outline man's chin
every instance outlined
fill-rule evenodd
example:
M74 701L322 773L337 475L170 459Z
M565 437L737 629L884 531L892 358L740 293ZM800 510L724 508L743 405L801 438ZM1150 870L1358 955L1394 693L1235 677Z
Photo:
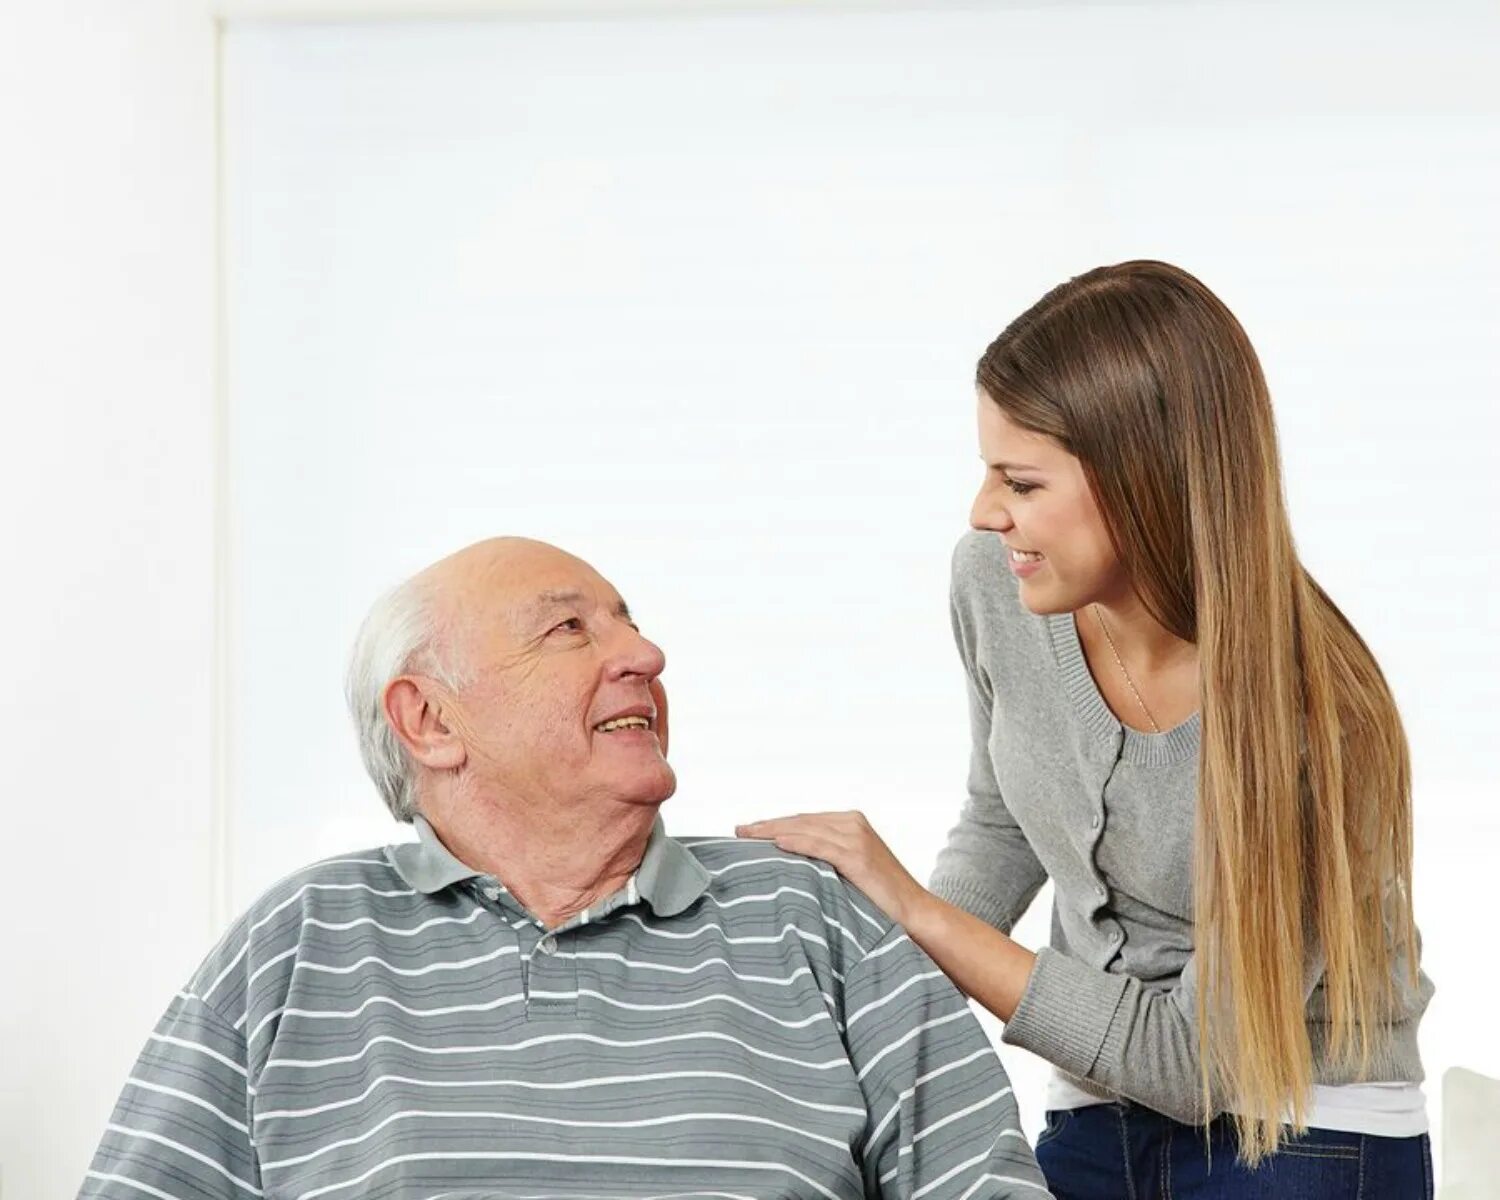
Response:
M677 782L674 770L664 762L660 765L662 769L655 778L644 779L622 790L621 799L624 803L646 807L657 807L667 800L676 792Z

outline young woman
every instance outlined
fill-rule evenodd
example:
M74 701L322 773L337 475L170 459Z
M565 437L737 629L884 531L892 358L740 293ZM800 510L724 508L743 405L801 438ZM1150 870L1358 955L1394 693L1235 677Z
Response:
M1237 320L1199 280L1166 263L1139 261L1093 270L1054 289L998 336L978 363L978 429L985 476L953 564L952 619L968 678L973 741L968 798L927 890L909 876L858 812L799 816L742 826L739 833L829 861L907 929L957 984L1006 1023L1004 1037L1055 1064L1038 1158L1059 1200L1182 1197L1430 1198L1431 1170L1416 1032L1433 988L1420 969L1410 893L1412 832L1408 749L1393 698L1366 644L1298 560L1285 509L1271 406L1258 359ZM1048 877L1056 885L1051 944L1034 955L1006 935Z

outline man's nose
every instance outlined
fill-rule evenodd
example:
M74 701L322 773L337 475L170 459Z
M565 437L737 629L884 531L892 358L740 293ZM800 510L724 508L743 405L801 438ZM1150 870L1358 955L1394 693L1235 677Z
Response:
M618 643L613 649L611 660L612 673L619 678L633 675L651 679L661 675L665 668L665 656L660 647L629 626L623 626Z

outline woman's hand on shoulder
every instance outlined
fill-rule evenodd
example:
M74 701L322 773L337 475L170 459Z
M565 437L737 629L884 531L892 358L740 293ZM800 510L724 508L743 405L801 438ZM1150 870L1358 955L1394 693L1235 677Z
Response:
M861 890L895 922L909 928L928 892L900 863L863 814L857 810L796 815L738 825L735 832L740 837L769 840L783 850L823 860L833 866L847 880Z

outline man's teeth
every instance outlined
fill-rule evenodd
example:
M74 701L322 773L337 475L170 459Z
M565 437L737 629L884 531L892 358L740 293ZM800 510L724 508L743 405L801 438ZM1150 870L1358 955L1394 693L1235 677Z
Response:
M1014 561L1021 562L1032 562L1039 561L1044 557L1041 553L1023 551L1015 549L1011 549L1011 556Z
M627 728L650 729L650 724L646 718L637 716L627 716L610 720L596 726L597 731L608 732Z

